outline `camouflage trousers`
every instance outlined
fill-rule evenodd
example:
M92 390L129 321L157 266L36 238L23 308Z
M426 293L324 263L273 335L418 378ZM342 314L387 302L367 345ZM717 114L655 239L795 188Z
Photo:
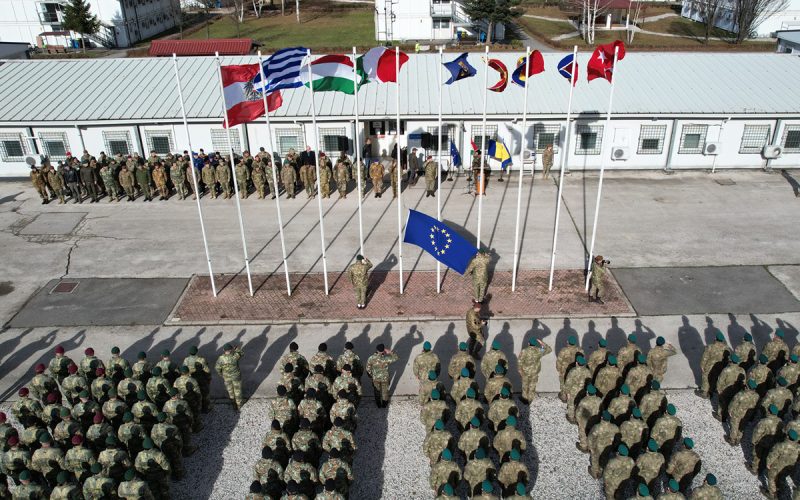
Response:
M487 286L487 282L486 282L479 278L474 278L473 281L474 300L477 302L482 302L485 296Z
M377 381L373 380L373 384L374 394L375 400L379 407L383 403L387 403L389 399L389 381Z
M367 291L367 287L355 287L356 298L357 300L357 304L360 304L365 305L366 303Z
M474 358L478 357L479 353L482 348L485 341L482 331L478 331L476 332L468 332L469 339L468 340L468 353Z
M604 284L602 279L595 280L593 278L590 282L589 295L591 296L593 295L597 297L602 297L604 293Z
M187 194L186 183L179 179L172 178L172 182L180 199L186 198Z
M145 474L143 478L148 485L155 499L170 499L169 482L166 472L155 472L151 473L149 472Z
M237 185L239 193L241 199L246 199L248 195L248 191L247 182L248 181L239 179L238 181L237 179Z
M119 197L119 187L117 183L113 181L105 183L105 188L107 193L109 197L109 202L114 201Z
M242 403L241 378L224 378L224 382L226 390L230 398L237 408L241 408Z
M539 374L537 373L535 374L525 375L521 377L522 381L522 393L521 391L522 398L528 401L532 401L536 396L536 389L538 382Z
M772 496L772 498L777 498L779 484L785 483L785 477L790 474L794 469L794 464L786 466L781 464L775 464L772 468L767 470L766 477L767 475L767 486L768 490Z
M433 193L435 192L436 188L436 180L434 179L427 179L426 177L426 191Z
M265 198L265 184L255 184L257 194L259 199L261 199Z

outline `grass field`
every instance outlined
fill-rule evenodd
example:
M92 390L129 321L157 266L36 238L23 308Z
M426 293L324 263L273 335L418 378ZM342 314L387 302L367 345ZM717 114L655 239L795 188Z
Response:
M549 40L553 37L564 34L576 31L574 27L567 22L559 22L533 18L525 17L519 17L516 22L522 26L527 32L533 35L537 35L541 38Z
M263 49L273 49L299 45L316 49L340 48L347 49L353 46L363 47L375 45L374 20L372 9L342 9L330 12L301 12L301 24L297 24L294 14L284 16L274 15L257 19L249 18L242 24L238 35L235 23L228 17L224 17L212 23L210 29L210 38L233 38L239 36L253 39L263 44ZM206 39L206 29L204 27L184 38L191 39Z
M703 40L705 35L705 26L701 23L682 17L671 17L648 23L644 23L641 27L646 30L683 36ZM711 37L715 37L729 39L733 37L733 34L724 30L718 28L714 28L711 33Z
M672 37L666 37L641 33L636 34L632 43L627 42L626 33L622 31L597 31L595 38L595 45L608 43L614 40L623 40L631 50L678 50L682 51L699 50L730 51L774 51L774 42L749 41L742 44L736 45L727 41L711 40L707 45L700 39L685 37L680 38ZM575 45L582 49L593 49L579 37L559 41L559 47L565 49L571 48Z

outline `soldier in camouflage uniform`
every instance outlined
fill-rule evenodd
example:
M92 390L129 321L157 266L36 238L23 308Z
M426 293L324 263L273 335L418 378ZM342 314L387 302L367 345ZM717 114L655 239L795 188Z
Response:
M785 438L774 446L769 453L766 460L767 475L767 488L761 488L762 493L773 499L778 497L778 489L784 482L784 478L794 470L800 457L800 445L798 442L798 433L794 430L790 430Z
M655 440L649 439L647 444L646 451L638 456L636 460L636 469L639 482L647 485L650 490L655 489L658 479L665 470L666 461L664 456L658 451L658 445Z
M629 451L625 444L620 444L617 449L616 456L609 460L603 472L604 491L607 499L614 499L619 498L620 494L625 490L626 483L631 480L635 466L635 462L629 455Z
M98 463L93 463L90 470L92 475L85 480L83 486L83 498L86 500L102 500L111 497L115 492L117 488L114 480L108 477L103 474L101 465Z
M559 375L560 389L559 398L566 403L566 395L564 391L564 385L567 372L575 363L578 355L583 356L583 351L577 344L577 338L571 335L568 339L568 345L561 349L558 353L556 359L556 368Z
M607 459L607 454L608 450L618 443L620 436L620 431L617 425L612 422L612 415L607 411L603 411L601 421L594 426L588 436L588 446L590 454L590 465L588 469L591 476L596 479L600 478Z
M585 387L591 380L591 373L586 365L586 361L584 357L580 355L576 358L577 365L568 372L565 379L564 390L567 400L566 418L571 423L576 423L575 416L575 406L579 403L579 399L584 393Z
M62 471L57 474L57 486L54 487L50 495L50 500L73 500L82 498L82 491L77 485L70 481L71 479L70 475L66 471Z
M171 472L170 464L165 454L159 450L154 448L154 442L149 438L145 438L142 444L143 450L137 454L134 463L136 469L146 482L156 498L168 499L170 497L169 492L169 483L168 479Z
M644 446L649 430L647 425L642 419L642 415L639 408L635 407L631 410L631 417L620 424L621 442L627 446L627 448L633 456L638 456Z
M172 401L178 395L184 401L190 410L191 414L189 419L186 423L188 427L197 432L203 428L200 416L202 409L202 394L200 390L198 382L189 374L189 368L185 365L181 367L182 374L175 382L174 386L169 392ZM175 389L174 397L172 389ZM164 406L165 409L169 400ZM176 424L180 429L181 425Z
M758 395L763 397L769 388L773 387L774 383L774 373L768 366L769 361L766 355L762 353L758 358L758 363L751 367L747 375L748 379L752 379L756 382Z
M441 367L439 357L431 351L432 347L430 341L425 341L423 344L423 351L414 358L413 365L413 372L418 381L426 379L429 371L435 371L438 377Z
M299 173L300 181L309 199L313 198L315 193L316 174L313 165L301 165Z
M215 369L223 378L224 383L229 396L233 403L235 410L239 411L243 403L241 389L241 373L239 367L239 361L242 355L241 347L234 347L228 343L223 346L224 353L217 361Z
M102 451L105 447L106 437L115 435L115 431L108 422L106 422L102 414L98 412L94 414L93 423L86 432L86 440L90 448L97 452Z
M767 392L761 400L759 404L763 415L768 414L769 405L774 404L779 410L778 416L782 418L791 409L793 401L793 396L791 392L787 387L788 381L781 377L777 377L777 386L770 389Z
M450 432L445 429L444 420L437 420L430 429L426 428L427 434L423 442L423 452L428 459L431 465L433 465L445 449L452 449L454 444L454 438Z
M768 367L774 372L778 370L785 362L790 351L784 340L784 333L782 329L777 329L774 335L767 344L765 344L762 350L762 354L766 356L768 360Z
M598 369L606 364L609 356L609 352L607 348L607 342L605 338L600 338L596 349L590 353L587 359L587 365L594 378L598 371Z
M134 173L135 179L140 191L144 196L146 201L152 201L152 197L150 187L152 183L152 177L149 168L144 165L138 165Z
M143 385L146 384L150 377L153 366L146 360L146 353L142 351L138 353L137 357L137 361L133 364L132 369L132 377L137 380L140 381Z
M347 185L350 179L350 164L343 152L343 156L338 159L335 167L334 176L336 185L340 199L346 198L347 190Z
M291 459L285 469L284 480L288 483L292 480L297 486L299 491L309 496L313 496L315 487L318 477L316 468L312 464L308 462L305 454L301 451L295 451Z
M800 359L796 354L791 354L787 363L780 368L777 374L777 378L784 378L787 382L787 387L794 393L798 392L796 390L800 381L800 366L798 363Z
M699 455L693 450L694 442L690 437L683 440L683 448L673 454L668 463L666 469L667 474L679 482L682 491L686 491L691 484L694 477L700 472L701 462Z
M762 472L764 461L773 445L783 437L783 422L778 416L779 408L772 403L768 409L769 413L763 418L758 421L753 431L751 439L752 448L753 452L752 457L752 461L748 468L751 472L757 476Z
M63 392L66 399L72 404L76 404L78 400L78 395L84 390L89 389L89 384L85 377L78 373L78 367L73 363L68 367L69 374L61 383Z
M399 359L397 355L382 344L377 344L375 353L369 357L366 366L366 372L372 381L373 385L376 404L379 408L387 408L389 399L389 386L391 378L389 372L389 366Z
M604 259L602 255L596 255L593 260L590 271L591 275L590 280L590 285L588 293L589 302L595 301L600 304L604 304L602 297L604 294L604 278L606 270L606 265L611 262ZM592 293L594 290L594 297L592 297Z
M348 270L348 277L356 292L357 308L362 309L366 308L367 290L369 279L368 271L372 268L372 264L368 259L361 255L357 255L356 259L356 263L352 264Z
M380 198L382 194L383 190L383 180L385 172L384 167L382 163L376 161L372 163L369 167L369 175L371 179L373 184L374 196L376 198Z
M47 192L45 175L42 170L39 169L34 166L31 166L30 178L33 185L42 199L42 204L46 204L49 202L49 198Z
M159 408L169 399L168 392L171 385L167 379L163 374L162 368L158 366L154 366L151 370L151 376L145 385L147 397Z
M127 452L119 447L117 439L112 435L106 438L105 443L105 449L101 451L98 457L98 462L103 468L103 473L107 476L117 481L121 481L126 470L132 466L131 459Z
M201 171L201 178L205 188L209 190L211 198L215 199L217 196L216 175L215 168L208 160L206 160Z
M322 198L330 198L330 183L332 175L332 172L329 159L321 151L318 163L320 191Z
M96 458L93 452L89 449L83 446L83 438L78 434L73 436L71 440L73 447L66 452L64 462L65 466L64 469L74 474L80 484L89 476L90 468L96 462Z
M473 258L466 269L464 275L472 275L473 293L473 300L477 303L482 303L485 297L486 291L488 285L489 275L488 269L491 259L486 250L480 250Z
M525 451L527 447L525 436L521 431L517 429L517 418L513 415L509 415L505 421L505 426L496 435L492 444L502 462L507 460L512 450L517 450L521 452Z
M227 199L232 196L231 189L231 168L228 160L223 158L220 162L215 171L215 179L223 193L223 198Z
M742 366L745 370L749 370L755 363L757 359L756 347L753 341L753 336L749 333L745 333L742 342L735 347L735 352L741 360Z
M265 191L265 187L267 180L266 175L264 171L263 164L258 158L254 163L253 171L251 176L258 195L258 199L264 199L266 195Z
M452 399L456 404L466 398L466 392L471 388L478 392L479 388L474 379L474 374L465 366L461 371L459 378L454 381L450 393Z
M154 184L159 194L159 200L168 200L169 192L167 186L168 177L168 173L160 162L156 163L155 167L152 172L152 176Z
M653 379L653 375L652 371L647 364L647 355L643 353L639 353L636 357L636 363L628 371L623 383L629 387L632 397L638 401L649 388Z
M189 372L199 385L199 389L202 396L202 413L208 413L210 406L210 395L211 371L207 360L202 356L198 354L198 349L195 345L189 348L189 355L183 361L183 365L189 367Z
M33 481L33 476L29 470L25 469L20 472L19 477L19 482L11 498L15 500L20 499L45 499L47 496L44 487Z
M398 193L398 175L402 175L398 171L398 164L397 159L393 159L390 167L389 174L391 186L393 194L393 198L396 198Z
M87 381L91 382L95 377L97 367L104 367L103 362L95 356L94 349L90 347L84 350L85 357L80 361L79 368L79 373L85 377Z
M153 427L150 434L154 444L163 452L169 461L172 479L179 480L185 475L182 459L182 439L179 431L177 427L167 421L167 415L161 412L156 415L157 422Z
M442 393L437 389L432 389L429 394L429 401L423 404L420 413L420 417L427 434L431 431L436 421L441 420L446 423L451 417L451 413L447 404L444 400Z
M481 419L474 415L470 420L458 439L457 447L462 453L466 460L473 458L473 453L480 447L489 448L489 438L485 432L481 428Z
M468 461L465 466L463 476L469 487L470 494L474 494L481 488L481 484L486 480L490 481L494 479L496 472L494 464L487 456L486 450L479 448L475 453L474 458Z
M485 342L485 338L483 332L483 326L486 325L486 321L480 318L480 313L481 307L479 303L473 302L472 307L466 312L466 328L468 336L468 355L475 359L480 359L480 352Z
M107 165L103 165L100 169L99 174L109 198L109 202L119 201L119 186L116 180L114 170Z
M351 463L357 449L356 442L352 432L348 430L344 427L345 421L338 417L333 421L333 427L326 432L322 442L322 449L329 453L334 448L339 450L342 454L342 458Z
M716 333L716 338L714 342L706 347L701 358L701 387L696 390L696 394L704 398L709 398L711 391L715 390L717 377L723 368L725 362L729 357L731 351L725 342L725 336L718 330Z
M69 373L68 369L71 364L73 364L72 360L68 357L64 355L64 348L61 346L57 346L54 351L55 355L49 362L48 369L52 377L56 379L60 384Z
M722 369L716 383L716 390L718 398L718 409L714 413L714 417L721 421L727 420L728 416L727 414L728 406L732 398L743 386L746 379L745 369L740 366L740 358L735 353L730 356L729 364Z
M533 337L529 338L529 345L522 349L518 359L518 367L522 383L521 401L529 403L535 398L539 375L541 370L541 359L551 353L552 349L548 344Z
M288 198L295 198L296 191L297 175L293 164L288 157L283 161L283 166L280 171L282 182Z
M38 439L41 447L32 453L30 469L40 474L51 488L57 486L57 476L60 471L65 465L63 452L60 448L51 446L52 440L51 436L46 432L42 432Z
M432 465L429 482L430 486L434 491L438 491L443 486L448 484L452 487L456 487L460 483L462 474L461 468L453 460L452 452L448 449L444 449L439 456L442 458Z
M35 374L30 383L30 389L35 398L44 402L46 395L52 392L58 392L59 388L54 378L45 372L46 368L43 363L39 363L34 367Z
M322 463L319 469L319 478L320 482L332 479L337 483L337 490L344 495L348 495L349 485L353 480L353 475L351 466L345 461L340 458L339 450L333 448L329 453L326 461Z
M125 376L124 374L126 369L130 367L130 363L124 358L120 356L120 351L119 347L115 346L111 348L111 357L106 364L106 369L107 373L112 379L116 387Z
M131 458L135 458L138 453L142 450L142 442L146 436L146 432L143 426L135 422L132 412L126 412L123 416L122 420L123 422L117 430L117 437L119 442L125 446Z
M119 182L127 197L128 201L134 201L136 195L135 190L135 179L133 173L133 171L129 170L127 166L123 166L118 176Z
M248 195L248 181L250 178L250 174L247 167L242 158L236 163L235 170L235 176L240 198L242 199L246 199Z
M451 357L448 366L448 374L453 381L460 377L463 369L466 367L470 374L474 374L476 370L475 362L474 358L467 353L468 345L466 342L460 342L458 346L458 352Z
M588 445L587 438L589 432L599 420L602 409L603 400L597 393L596 387L592 384L588 384L586 390L586 395L582 398L575 411L575 420L578 427L579 439L575 446L580 450L584 452L588 452Z
M59 204L65 204L65 199L64 191L65 185L64 178L62 173L52 168L52 165L46 173L48 182L52 190L56 195L59 199Z

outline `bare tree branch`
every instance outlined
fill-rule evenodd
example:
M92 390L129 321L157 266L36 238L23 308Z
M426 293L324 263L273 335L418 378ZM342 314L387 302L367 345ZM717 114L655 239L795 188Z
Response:
M737 44L754 35L757 28L761 24L769 17L781 11L785 10L789 3L789 0L733 0L734 14L738 31L736 40Z

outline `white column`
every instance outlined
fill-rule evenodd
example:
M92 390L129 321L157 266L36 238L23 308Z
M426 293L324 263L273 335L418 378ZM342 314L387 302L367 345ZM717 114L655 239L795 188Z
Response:
M483 109L481 145L480 154L481 155L480 168L479 185L483 194L479 194L476 188L476 196L478 196L478 224L476 238L476 247L479 251L481 248L482 202L485 195L485 180L484 173L486 153L486 138L487 116L488 83L489 59L489 47L487 43L485 50L485 65L484 74L483 97Z
M442 79L443 57L443 46L439 46L439 53L438 78L437 82L439 91L438 108L438 148L437 171L437 190L436 194L437 214L437 221L441 222L441 195L442 149L442 128L443 124L442 115L442 90L443 86ZM441 263L437 259L436 287L437 293L441 293Z
M396 133L397 155L397 188L398 192L397 201L398 244L399 283L400 294L404 293L404 285L402 251L403 240L402 215L402 192L401 175L402 171L400 163L400 140L401 130L400 107L400 63L399 65L400 54L399 45L395 49L395 72L397 80L396 93Z
M519 171L517 204L515 220L515 238L512 277L512 293L516 288L516 282L519 257L519 229L522 192L522 182L524 171L524 155L527 127L527 109L531 51L529 46L526 51L526 62L524 88L523 113L520 155L520 164Z
M359 235L360 253L364 256L364 241L363 230L362 207L362 179L359 136L359 113L358 92L359 90L358 83L356 46L352 47L353 73L354 97L355 102L354 107L355 130L354 137L354 145L355 151L354 157L356 162L357 176L358 211L359 229Z

